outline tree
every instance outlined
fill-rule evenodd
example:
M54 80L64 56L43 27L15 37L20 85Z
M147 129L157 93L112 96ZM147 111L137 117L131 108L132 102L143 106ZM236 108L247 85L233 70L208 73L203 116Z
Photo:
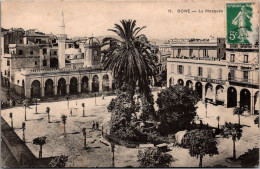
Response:
M49 115L50 111L50 108L48 107L46 107L46 112L48 115L48 123L50 123L50 113Z
M259 128L259 116L258 116L254 119L254 123L258 125Z
M185 129L189 128L190 125L196 114L196 111L197 107L195 107L195 106L199 100L199 97L194 93L192 89L191 89L186 86L172 86L162 91L158 94L157 103L159 108L158 110L157 117L157 121L161 122L161 127L159 127L159 129L160 133L164 135Z
M156 147L151 147L153 148L148 148L144 150L139 150L138 153L137 158L138 156L138 161L140 165L140 167L170 167L171 162L173 161L173 157L170 154L164 153Z
M85 117L85 103L82 103L83 113L83 117Z
M202 167L202 160L205 155L213 156L214 155L219 154L217 146L217 143L213 135L213 134L212 130L208 130L204 129L202 130L197 129L190 131L185 137L183 140L183 145L184 147L189 149L189 152L192 157L199 157L200 159L199 167Z
M239 124L225 123L225 125L222 132L221 131L221 135L225 138L230 138L231 136L233 143L233 156L232 160L236 160L236 155L235 142L241 138L242 134L241 126Z
M28 99L24 99L26 100L23 100L23 105L25 109L25 121L27 121L26 113L26 109L29 105L28 101L29 103Z
M65 97L67 101L67 106L69 110L69 95L68 93Z
M233 111L233 114L237 114L238 116L238 123L240 126L240 115L242 115L244 110L244 108L240 107L235 107Z
M52 167L55 168L65 168L66 164L68 160L68 156L62 155L61 156L57 156L51 160L52 161L48 164Z
M9 116L11 120L11 127L13 130L13 114L14 113L10 112Z
M154 106L153 99L149 98L151 91L149 85L149 79L153 77L156 71L156 66L157 56L152 52L151 47L144 34L138 35L138 33L145 27L136 27L136 21L128 20L120 20L122 26L115 24L115 29L108 29L119 36L116 38L108 37L103 39L103 46L109 45L108 49L102 51L104 54L102 61L105 70L111 70L115 79L117 83L117 88L127 92L127 96L130 100L129 104L134 104L133 99L137 83L140 88L140 92L147 98L143 101L146 101L150 103L146 106L151 106L147 110L151 111L143 113L153 113L154 109L153 104Z
M216 116L218 117L216 118L218 122L218 128L219 130L219 126L220 116Z
M250 149L246 152L240 156L239 156L238 160L242 161L241 162L241 166L244 168L249 168L258 167L259 165L259 148L252 148L254 149Z
M64 135L66 135L66 130L65 126L66 124L67 116L63 114L61 117L62 122L64 125Z
M84 149L86 149L86 128L83 128L82 130L84 138Z
M33 144L38 145L40 146L39 157L40 158L42 158L42 147L46 142L46 138L48 138L44 136L42 137L38 137L34 139L33 140Z

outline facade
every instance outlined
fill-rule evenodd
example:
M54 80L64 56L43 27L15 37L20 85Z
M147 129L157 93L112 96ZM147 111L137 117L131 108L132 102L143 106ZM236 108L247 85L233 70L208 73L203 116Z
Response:
M33 29L28 30L17 38L18 40L23 39L19 43L9 44L9 51L2 53L1 61L2 85L7 86L10 90L23 97L28 98L42 98L60 95L84 93L91 92L100 92L112 90L112 83L113 79L110 72L103 70L101 63L101 45L97 39L93 37L88 38L84 38L80 40L74 40L68 39L65 33L65 25L63 17L61 28L61 34L56 36L52 34L45 34ZM3 42L5 39L1 38Z
M258 92L259 84L258 71L259 67L257 63L259 60L258 43L254 44L241 45L233 46L223 44L224 38L219 38L215 40L206 40L194 42L195 41L177 42L171 43L172 49L172 57L167 59L167 86L178 85L187 86L195 90L203 101L208 100L215 104L220 104L229 107L234 107L238 106L247 107L250 112L253 113L257 112L258 108Z

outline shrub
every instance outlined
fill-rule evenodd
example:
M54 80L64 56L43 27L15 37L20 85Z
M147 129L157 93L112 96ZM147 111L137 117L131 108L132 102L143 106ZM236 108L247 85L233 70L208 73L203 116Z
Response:
M238 159L241 160L241 166L245 168L247 168L258 167L259 165L259 148L252 148L254 149L250 149L246 152L240 156L239 157Z
M140 167L169 167L172 161L173 161L173 157L170 154L164 153L161 151L156 147L157 148L148 148L144 150L139 150L138 153L137 158L138 156L138 162L140 163Z

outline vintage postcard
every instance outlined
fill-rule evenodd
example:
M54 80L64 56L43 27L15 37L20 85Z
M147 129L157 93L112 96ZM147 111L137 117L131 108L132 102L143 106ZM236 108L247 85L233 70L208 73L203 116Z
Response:
M241 167L245 168L259 167L259 0L159 0L148 1L115 0L2 0L1 5L1 168L71 168L116 167Z

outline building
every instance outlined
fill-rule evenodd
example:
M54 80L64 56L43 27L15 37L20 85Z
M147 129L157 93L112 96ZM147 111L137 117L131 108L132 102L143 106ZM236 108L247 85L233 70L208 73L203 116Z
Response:
M40 98L49 97L57 95L76 94L81 93L110 91L112 88L113 77L109 71L104 71L101 64L101 45L98 39L91 37L75 41L67 38L65 31L65 27L64 16L62 17L61 32L58 36L51 34L45 34L34 29L27 30L25 33L17 37L17 39L23 39L19 43L9 44L9 50L1 56L1 60L2 85L9 87L9 90L14 92L19 95L26 98ZM3 42L5 39L1 38Z
M167 59L167 86L178 85L187 86L197 91L198 95L203 101L207 100L215 104L220 104L229 107L241 106L246 107L253 113L257 112L258 108L258 92L259 84L258 71L259 67L258 65L259 57L258 59L259 52L258 41L256 44L232 45L225 45L225 39L221 38L215 39L193 40L172 41L171 43L172 56Z

